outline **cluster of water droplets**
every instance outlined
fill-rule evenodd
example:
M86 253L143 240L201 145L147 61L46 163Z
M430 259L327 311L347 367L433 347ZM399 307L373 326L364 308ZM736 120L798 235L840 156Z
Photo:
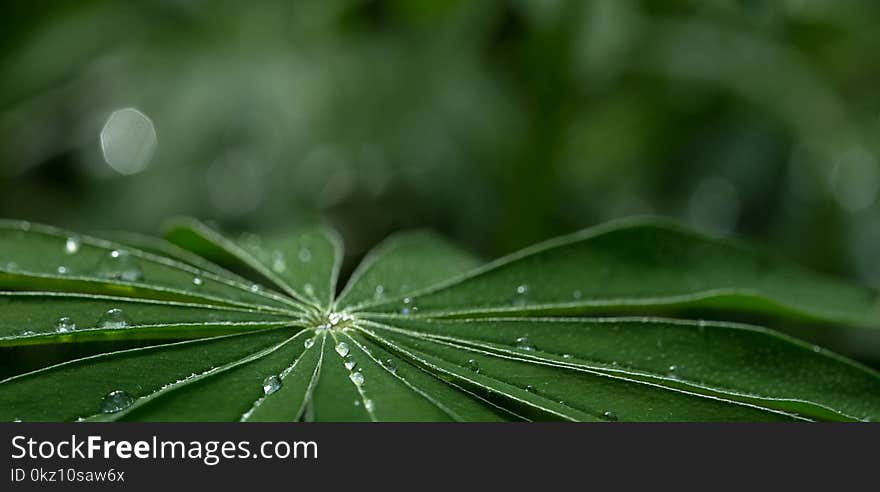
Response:
M74 321L70 317L66 316L61 316L63 317L59 317L55 324L55 332L62 334L67 333L74 331L77 327Z
M317 330L328 330L344 326L355 318L351 314L343 312L333 312L328 314L323 323L318 324Z
M124 328L130 325L130 321L122 309L118 308L111 308L100 316L97 323L97 328L114 329ZM77 330L78 326L72 317L68 316L60 316L53 325L53 331L58 334L68 334ZM23 336L30 336L38 334L31 330L25 330L19 334Z
M349 372L349 378L354 385L360 390L366 381L365 377L357 363L353 358L349 345L343 341L339 341L334 348L335 352L343 359L343 365ZM374 402L370 399L363 397L363 403L364 407L368 412L372 412L374 408ZM354 405L358 406L362 403L356 400ZM388 367L391 362L390 358L385 366ZM389 369L396 373L396 368Z

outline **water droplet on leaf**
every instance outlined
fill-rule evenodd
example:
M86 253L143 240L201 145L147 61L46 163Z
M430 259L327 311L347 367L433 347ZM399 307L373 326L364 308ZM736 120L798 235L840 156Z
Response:
M348 360L344 362L344 364L345 368L350 371L357 365L357 362L353 360Z
M129 321L122 309L116 308L111 308L99 319L99 327L112 329L123 328L129 325Z
M103 397L100 406L100 411L103 413L115 413L125 409L132 405L134 402L134 398L126 392L122 390L114 390Z
M475 360L470 358L467 362L467 367L472 371L476 373L480 373L480 368L479 363Z
M345 357L349 354L350 350L349 346L344 342L340 342L335 346L335 350L341 357Z
M518 349L528 351L532 351L536 350L535 346L533 345L527 337L518 337L515 342L515 347Z
M73 331L76 329L76 325L70 317L64 316L58 319L55 325L55 331L58 333L68 333Z
M262 384L264 394L268 396L277 391L281 388L282 384L281 379L276 375L272 375L265 378Z
M352 372L349 376L350 380L356 385L359 386L363 385L365 379L362 373L358 372Z
M603 417L608 420L613 422L618 420L618 419L617 415L613 412L609 411L605 411L603 414Z
M64 249L66 253L71 255L75 254L79 251L81 246L81 242L79 238L72 236L66 239Z
M315 338L309 338L304 341L304 345L305 349L309 349L313 346L315 342Z

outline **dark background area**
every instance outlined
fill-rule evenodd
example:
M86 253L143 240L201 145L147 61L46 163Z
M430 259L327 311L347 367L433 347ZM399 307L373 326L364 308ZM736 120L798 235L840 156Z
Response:
M675 217L714 234L741 237L818 270L880 288L880 163L880 1L811 0L383 1L349 0L252 2L160 0L149 2L86 0L76 2L5 2L0 22L0 216L32 220L83 231L113 229L155 232L169 216L188 215L214 221L227 230L278 231L317 219L328 220L344 234L350 263L394 230L431 227L488 259L535 242L621 216L650 213ZM152 120L159 140L152 159L142 171L125 175L105 161L100 140L101 129L114 109L135 107ZM880 353L880 343L857 331L839 341L844 352Z

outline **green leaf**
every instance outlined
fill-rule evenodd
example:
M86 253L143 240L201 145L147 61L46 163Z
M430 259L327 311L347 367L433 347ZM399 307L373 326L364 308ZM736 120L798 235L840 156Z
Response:
M861 326L880 327L880 301L876 292L842 283L810 272L782 260L773 259L731 243L699 235L664 221L639 219L612 223L546 242L498 260L478 270L436 286L407 294L420 313L441 316L467 316L505 313L514 314L609 312L638 312L664 307L690 307L721 308L790 316ZM391 302L376 302L363 309L386 312L407 308L402 298Z
M608 318L590 319L538 318L442 320L386 318L373 316L376 322L363 322L377 331L382 331L482 350L508 357L560 366L584 369L649 382L656 385L733 400L818 419L868 419L880 405L880 380L875 373L821 349L762 328L739 324L645 318Z
M0 221L0 248L6 261L0 268L0 289L70 292L149 298L282 311L299 308L295 301L270 293L253 291L250 286L176 261L107 241L25 222Z
M341 242L336 233L324 227L314 227L301 230L291 235L263 239L255 235L248 234L234 241L226 238L206 225L189 219L172 222L166 228L166 239L180 247L223 264L233 265L273 284L295 298L316 306L331 304L336 288L337 277L343 256Z
M126 340L150 338L185 338L202 337L221 332L248 330L290 324L292 316L239 308L143 299L132 299L73 293L0 292L0 309L4 313L0 320L0 346L58 343L73 343L88 340Z
M0 221L0 364L10 377L0 381L0 420L271 421L475 421L544 420L609 421L717 421L880 420L880 374L831 352L757 326L659 317L557 317L580 312L654 314L662 307L726 308L865 326L876 326L876 293L834 281L726 242L706 238L668 224L640 221L604 226L540 245L481 267L479 261L432 234L423 232L394 235L367 256L338 296L334 295L342 250L336 235L319 226L268 238L229 239L197 221L183 219L167 229L168 242L120 234L114 242L22 222ZM94 356L71 355L61 361L45 356L43 348L90 347ZM136 343L138 348L124 348L106 342Z
M400 298L411 292L427 287L478 267L482 262L429 231L417 231L408 233L400 233L390 237L374 249L361 263L352 275L336 302L340 306L350 306L354 309L371 301Z

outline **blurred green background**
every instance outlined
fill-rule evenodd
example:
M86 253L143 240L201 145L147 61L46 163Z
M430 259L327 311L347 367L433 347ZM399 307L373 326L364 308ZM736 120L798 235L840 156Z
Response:
M344 0L255 2L162 0L149 2L85 0L76 2L6 2L0 32L0 216L33 220L80 230L125 229L154 233L170 215L194 215L233 230L272 231L319 218L332 222L346 238L350 263L393 230L428 226L489 258L540 240L622 216L646 213L674 216L715 234L742 237L820 270L880 288L880 138L880 2L843 0L632 0L386 1ZM147 167L136 174L120 174L104 160L99 135L111 112L136 107L153 121L159 142Z

